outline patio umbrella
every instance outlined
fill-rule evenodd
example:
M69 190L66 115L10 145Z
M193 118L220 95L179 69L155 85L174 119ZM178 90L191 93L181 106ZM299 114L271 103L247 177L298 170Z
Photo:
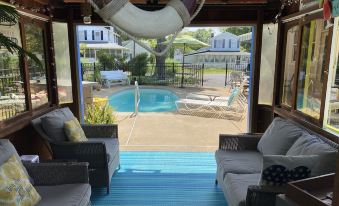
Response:
M184 66L185 54L186 46L190 46L192 48L198 49L204 47L210 46L210 45L203 42L199 40L194 38L194 37L187 35L183 35L178 37L174 40L173 45L178 46L183 46L183 64Z

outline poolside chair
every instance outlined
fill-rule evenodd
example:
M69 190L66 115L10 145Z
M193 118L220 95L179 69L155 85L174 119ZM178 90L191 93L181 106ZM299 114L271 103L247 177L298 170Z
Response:
M200 93L189 93L186 97L186 99L204 100L207 101L229 101L229 97L233 94L232 93L235 89L239 89L239 98L243 101L241 102L245 103L247 102L247 98L244 94L244 84L245 86L246 82L244 82L237 87L235 87L230 89L229 95L225 96L220 96L216 94Z
M206 117L215 118L222 118L239 117L236 119L240 120L243 119L246 109L246 103L242 101L241 96L241 91L239 88L235 88L230 95L227 100L214 101L208 100L190 99L188 98L179 100L174 103L176 103L177 111L181 114L189 115Z

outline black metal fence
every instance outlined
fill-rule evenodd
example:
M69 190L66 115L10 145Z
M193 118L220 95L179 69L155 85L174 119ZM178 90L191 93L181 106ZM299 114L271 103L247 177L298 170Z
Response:
M136 65L128 64L124 66L123 70L128 73L129 78L131 82L138 81L139 84L144 85L166 85L180 87L194 87L203 86L204 65L183 64L175 63L167 63L165 64L158 64ZM99 64L93 63L81 63L82 78L83 80L100 82L100 71L109 70L104 66Z

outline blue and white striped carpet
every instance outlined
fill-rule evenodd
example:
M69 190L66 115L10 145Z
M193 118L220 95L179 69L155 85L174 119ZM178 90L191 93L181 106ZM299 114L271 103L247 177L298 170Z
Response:
M111 183L110 194L106 195L106 189L93 189L91 201L93 206L111 206L115 205L120 206L187 206L228 206L220 188L214 185L216 166L213 153L194 153L172 152L121 152L121 169L114 175Z

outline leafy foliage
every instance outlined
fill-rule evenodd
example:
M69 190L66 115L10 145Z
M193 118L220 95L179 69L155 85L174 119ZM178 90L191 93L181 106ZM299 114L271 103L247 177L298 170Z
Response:
M40 60L37 57L37 56L32 53L25 50L21 47L15 42L11 39L5 36L4 34L0 33L0 48L3 47L13 54L16 53L20 55L21 56L27 56L35 62L36 62L39 67L42 68L42 64ZM18 22L19 14L16 9L10 6L0 4L0 25L6 25L11 26L9 25L14 25Z
M19 17L19 15L15 8L13 7L2 4L0 4L0 25L11 26L16 24Z
M85 117L84 119L86 124L112 124L116 122L116 116L114 115L114 111L112 107L109 105L108 104L102 105L99 103L93 103L92 105L88 105L86 108L86 112Z
M131 71L133 76L139 76L137 75L145 76L145 75L147 71L147 65L149 61L149 58L147 53L143 53L136 56L132 59L130 61L128 64L130 68L130 72Z
M227 32L231 33L235 35L240 35L248 33L252 31L252 27L248 26L231 26L233 27L228 27L220 28L220 31L223 32Z
M110 54L106 51L105 50L101 50L97 52L97 58L102 67L103 67L108 70L117 70L119 69L123 71L126 65L126 57L121 57Z
M194 32L194 36L193 37L205 43L210 44L210 41L212 33L212 29L198 29L198 30Z

